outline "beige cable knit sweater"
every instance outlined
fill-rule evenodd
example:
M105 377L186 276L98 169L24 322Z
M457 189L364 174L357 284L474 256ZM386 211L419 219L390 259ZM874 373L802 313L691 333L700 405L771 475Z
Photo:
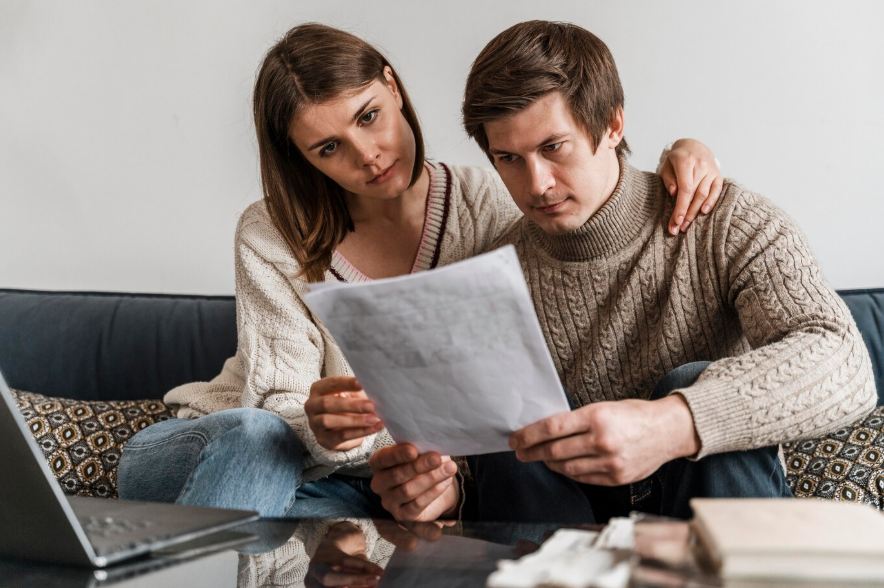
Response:
M562 383L580 406L599 401L649 397L657 381L674 367L697 360L714 361L693 386L677 391L687 399L701 443L700 457L714 453L754 448L820 435L857 420L873 408L877 398L868 351L846 306L824 279L798 228L770 202L732 183L726 183L718 205L710 215L697 217L688 233L673 237L665 231L675 203L664 196L660 176L635 170L622 157L619 183L609 201L579 230L559 236L550 236L524 217L494 245L515 244L530 289L538 316Z
M304 482L326 476L338 469L351 474L370 475L366 460L377 448L393 443L386 430L366 438L360 446L349 451L330 451L320 446L308 424L304 408L312 384L325 376L352 375L351 369L333 338L305 306L302 297L307 291L307 282L297 276L300 267L280 234L273 226L263 200L252 204L243 214L236 229L235 252L238 347L236 355L226 362L221 373L210 382L196 382L177 387L166 394L164 401L175 409L179 418L194 418L225 409L244 407L264 408L279 415L290 424L306 447ZM487 250L493 240L506 231L520 215L495 171L478 168L429 164L430 184L424 230L413 272L459 261ZM325 280L368 281L366 277L336 253Z

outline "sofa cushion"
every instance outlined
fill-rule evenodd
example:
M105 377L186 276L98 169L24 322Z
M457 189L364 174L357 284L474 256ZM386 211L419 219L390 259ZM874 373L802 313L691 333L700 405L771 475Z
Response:
M796 497L813 497L866 503L884 511L884 407L878 407L873 412L853 426L840 429L821 438L783 444L789 486Z
M219 373L225 360L235 354L237 337L234 298L176 295L76 293L0 290L0 370L11 388L35 391L48 396L92 400L121 400L162 397L169 390L183 383L209 380Z
M126 401L83 401L48 397L38 394L10 390L31 432L65 493L74 495L109 498L117 498L117 468L124 445L135 433L152 424L169 419L172 415L168 407L158 400Z
M870 355L879 398L878 405L884 405L884 288L877 289L847 290L838 292L850 310L861 333Z

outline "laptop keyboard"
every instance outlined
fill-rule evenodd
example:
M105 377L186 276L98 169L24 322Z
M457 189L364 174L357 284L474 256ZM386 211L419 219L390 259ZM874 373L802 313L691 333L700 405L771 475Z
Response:
M154 523L148 520L140 520L122 519L104 516L95 517L93 516L80 521L84 529L87 533L106 538L137 532L152 527Z

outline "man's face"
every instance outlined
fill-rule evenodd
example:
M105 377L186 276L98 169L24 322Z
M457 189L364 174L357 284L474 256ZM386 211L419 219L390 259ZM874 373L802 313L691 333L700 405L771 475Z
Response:
M524 214L548 234L560 234L580 228L607 201L616 186L619 176L619 165L615 149L622 136L622 108L603 137L597 150L593 154L591 138L574 116L563 96L557 91L542 97L527 108L510 117L485 124L485 129L495 166L516 204Z

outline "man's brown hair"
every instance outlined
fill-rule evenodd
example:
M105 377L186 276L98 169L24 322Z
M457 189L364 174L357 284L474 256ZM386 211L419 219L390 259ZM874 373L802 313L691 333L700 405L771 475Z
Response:
M574 24L535 20L517 24L502 32L486 45L473 64L467 80L462 110L464 127L469 136L475 140L493 163L484 124L517 114L550 92L561 92L576 119L584 126L591 139L594 152L624 101L623 90L612 54L600 39L588 31ZM615 150L618 154L630 152L624 137Z
M253 105L264 197L272 221L285 240L301 267L301 273L309 281L322 281L324 272L329 269L333 252L353 227L343 188L310 164L291 139L290 132L294 120L307 107L358 92L376 80L385 81L383 69L391 64L379 51L363 40L347 32L316 23L308 23L293 28L269 50L262 64L255 83ZM401 81L393 69L393 76L403 99L402 112L415 137L416 149L410 186L420 178L424 164L424 144L416 113Z

